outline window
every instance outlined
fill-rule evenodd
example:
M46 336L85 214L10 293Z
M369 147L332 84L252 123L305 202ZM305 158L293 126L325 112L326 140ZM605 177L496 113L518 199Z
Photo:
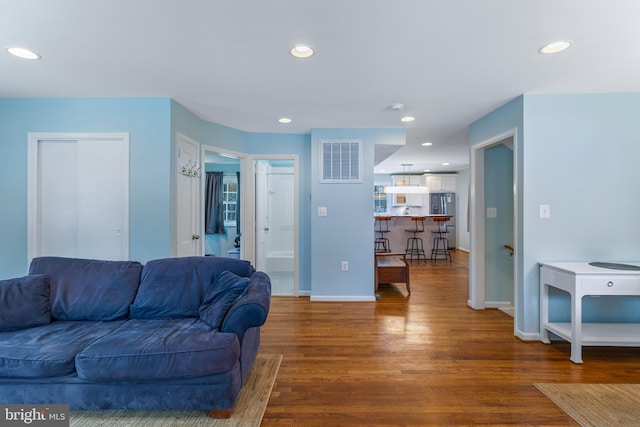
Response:
M223 178L223 189L224 223L225 226L235 226L237 218L237 202L238 188L237 177L234 175L225 175Z
M384 185L374 185L374 214L387 213L387 196L384 192Z

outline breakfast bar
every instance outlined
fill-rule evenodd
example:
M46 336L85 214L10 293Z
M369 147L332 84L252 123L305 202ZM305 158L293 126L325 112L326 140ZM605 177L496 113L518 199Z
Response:
M406 250L407 246L407 239L412 237L412 233L405 231L415 229L416 225L412 219L413 215L397 215L395 216L388 216L388 225L389 231L384 237L388 239L389 249L392 252L402 252ZM443 217L443 215L422 215L425 217L424 224L424 232L417 233L417 237L423 238L424 247L428 259L431 251L433 238L437 236L431 232L437 230L438 226L434 219L436 217ZM453 229L449 221L446 226L449 233L449 249L455 248L455 239L451 235ZM377 230L378 224L373 224ZM378 237L378 232L375 236Z

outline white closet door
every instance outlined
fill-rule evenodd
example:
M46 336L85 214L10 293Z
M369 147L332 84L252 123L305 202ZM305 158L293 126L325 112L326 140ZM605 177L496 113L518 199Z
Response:
M77 253L77 231L78 217L77 202L78 196L77 173L77 141L60 141L50 142L42 141L39 145L38 170L38 185L39 249L34 256L58 256L75 257Z
M36 233L29 240L33 245L29 248L30 258L38 256L60 256L116 260L124 260L129 258L128 218L128 140L91 138L71 140L51 139L38 139L29 143L35 145L35 159L30 164L37 164L36 171L30 170L32 181L30 192L36 195L30 195L30 217L30 233Z

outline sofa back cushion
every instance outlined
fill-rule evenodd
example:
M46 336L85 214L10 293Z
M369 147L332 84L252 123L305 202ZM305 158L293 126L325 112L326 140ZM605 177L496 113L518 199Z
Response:
M141 263L130 261L108 261L85 259L54 257L40 257L33 260L30 266L29 274L45 274L50 276L51 315L58 320L84 320L107 321L127 318L130 304L134 299L138 288L142 267Z
M199 308L199 312L200 318L214 329L219 329L228 311L233 305L245 292L250 283L250 279L246 277L240 277L228 271L222 271L214 280L206 294L202 304Z
M51 316L49 292L49 277L45 275L35 275L0 281L0 332L22 329L48 324L51 320Z
M168 258L150 261L143 268L140 287L134 302L130 309L131 318L150 319L199 317L198 309L203 301L206 293L219 273L229 271L240 277L248 277L255 271L253 267L248 261L221 257L198 256L194 257Z

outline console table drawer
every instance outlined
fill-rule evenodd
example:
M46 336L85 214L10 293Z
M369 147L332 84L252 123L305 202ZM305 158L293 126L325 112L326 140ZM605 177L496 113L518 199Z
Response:
M618 276L596 276L592 277L582 277L582 287L583 291L593 292L594 291L601 291L605 293L620 291L635 290L640 289L640 283L638 277Z

